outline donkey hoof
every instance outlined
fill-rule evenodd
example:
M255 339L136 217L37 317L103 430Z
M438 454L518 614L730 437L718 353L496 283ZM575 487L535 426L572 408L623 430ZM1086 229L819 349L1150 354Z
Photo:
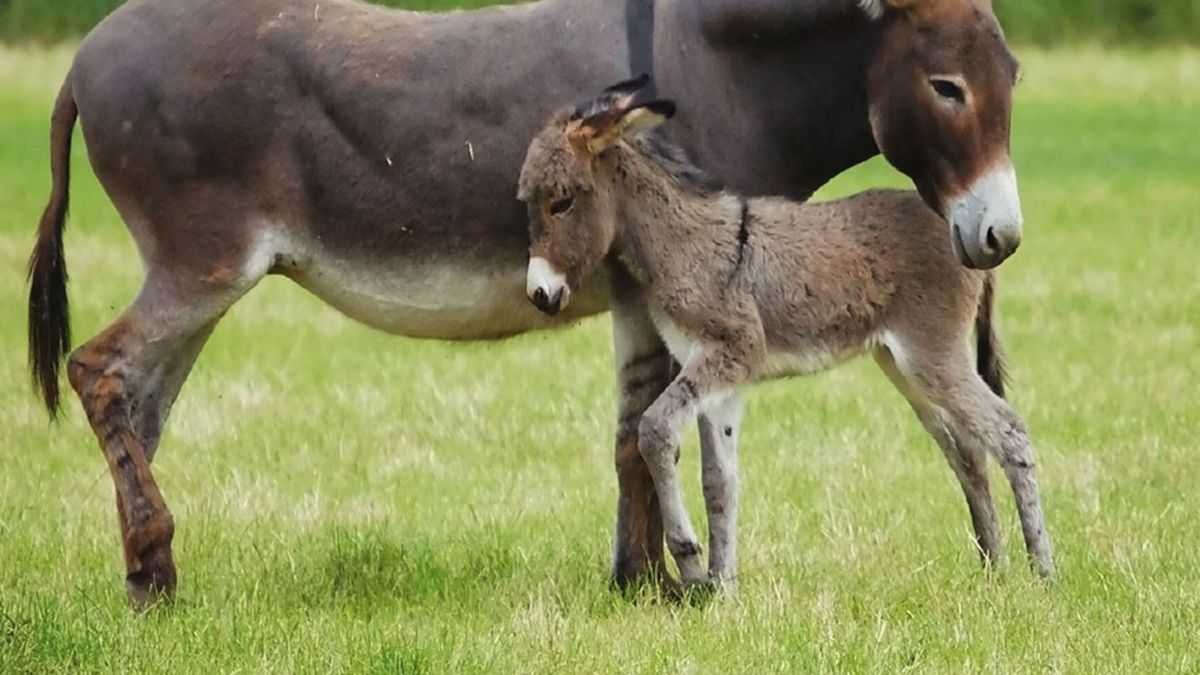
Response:
M611 583L615 589L623 591L635 588L644 584L652 575L650 562L643 558L632 556L626 556L615 561L611 572Z
M174 597L177 579L176 571L169 548L165 547L146 555L142 562L139 570L128 574L126 578L127 595L132 608L139 613L147 611L158 605L171 601Z

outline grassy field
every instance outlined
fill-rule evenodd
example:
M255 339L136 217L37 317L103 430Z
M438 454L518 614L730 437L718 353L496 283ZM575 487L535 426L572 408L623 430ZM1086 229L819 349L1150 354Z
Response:
M873 366L864 362L821 377L760 387L751 394L743 450L742 576L739 595L696 607L620 597L605 585L615 489L610 447L614 395L607 319L498 344L453 346L391 338L354 325L284 281L269 281L229 313L187 385L154 468L180 526L175 541L182 586L176 606L139 618L127 610L110 478L76 402L61 425L50 427L26 383L23 267L49 184L46 142L49 106L72 52L0 49L0 379L10 384L0 392L0 672L766 673L771 672L1200 672L1200 616L1198 341L1200 221L1200 51L1020 51L1025 63L1014 138L1027 215L1027 242L1003 273L1002 324L1013 360L1015 404L1028 416L1038 446L1043 492L1062 577L1056 587L1042 587L1020 562L1019 529L1001 473L993 473L1014 565L990 579L978 570L962 497L940 454ZM130 299L140 280L134 247L92 177L79 147L68 248L77 336L90 337ZM837 181L824 196L904 181L877 161ZM683 450L694 515L702 513L694 437Z

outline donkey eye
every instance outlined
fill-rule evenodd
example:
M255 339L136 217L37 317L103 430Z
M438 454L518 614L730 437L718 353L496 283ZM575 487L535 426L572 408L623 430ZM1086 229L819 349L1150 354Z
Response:
M943 78L931 78L930 83L937 94L944 99L950 100L960 105L965 104L966 98L966 94L962 86L958 83L952 80Z
M552 202L550 206L550 214L553 216L559 216L569 211L574 205L574 197L566 197Z

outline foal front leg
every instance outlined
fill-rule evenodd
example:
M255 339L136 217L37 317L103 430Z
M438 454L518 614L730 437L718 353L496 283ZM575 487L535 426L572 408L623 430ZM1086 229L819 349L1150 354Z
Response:
M732 395L732 384L715 375L731 370L718 365L725 359L701 357L684 366L680 374L646 412L639 427L639 447L652 475L660 503L667 545L679 568L681 578L685 585L703 584L709 580L701 558L702 550L685 505L678 477L677 462L681 428L696 417L702 403L707 399Z
M708 520L709 536L709 560L708 571L711 582L723 588L730 589L735 585L737 569L737 527L739 492L738 448L744 404L739 394L732 394L725 401L702 412L699 419L699 433L702 456L702 482Z

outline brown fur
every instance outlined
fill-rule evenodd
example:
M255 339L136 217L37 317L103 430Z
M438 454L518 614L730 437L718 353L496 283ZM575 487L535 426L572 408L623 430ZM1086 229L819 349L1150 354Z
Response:
M651 470L662 506L667 542L687 583L712 579L700 566L698 543L679 492L675 464L681 427L701 411L735 397L738 386L771 378L817 372L866 353L874 355L944 451L963 488L985 562L998 559L999 529L986 478L986 454L995 453L1013 484L1031 558L1040 574L1052 575L1053 565L1033 472L1032 450L1022 421L999 395L999 344L991 325L993 273L968 270L960 264L940 219L912 192L874 191L830 203L802 204L778 198L747 199L729 192L696 190L655 156L657 145L604 126L632 127L629 118L662 120L674 110L667 102L602 111L582 120L559 115L531 142L519 194L531 206L531 258L543 261L566 282L567 289L543 289L536 299L569 298L571 285L589 277L593 268L604 263L629 276L683 371L642 417L638 446ZM974 326L981 328L978 374L971 363L968 340ZM578 135L614 139L600 148L576 143Z

